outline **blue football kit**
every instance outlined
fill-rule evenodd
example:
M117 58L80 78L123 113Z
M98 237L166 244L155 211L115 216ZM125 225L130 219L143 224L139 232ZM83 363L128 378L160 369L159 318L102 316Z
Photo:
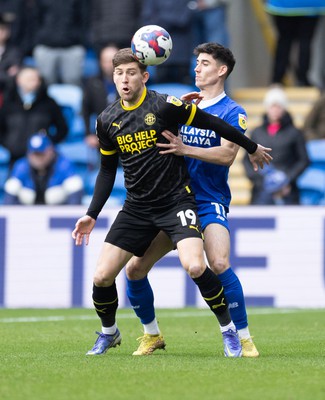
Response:
M185 157L191 181L191 187L194 192L197 205L197 210L203 232L210 223L217 223L229 230L227 216L231 199L231 194L228 182L229 167L206 162L193 158ZM245 110L224 93L211 100L203 100L199 103L198 107L207 113L221 118L245 135L247 118ZM238 330L248 327L247 316L244 297L241 283L231 267L224 272L218 275L224 289L233 322ZM127 280L127 293L132 306L143 324L148 324L156 317L153 305L153 293L147 276L142 279L133 281ZM208 148L221 145L221 137L216 131L198 128L182 124L180 131L184 144L197 147Z
M228 229L227 215L231 199L231 193L227 181L228 179L229 167L203 161L193 158L185 157L188 168L191 178L191 185L194 191L198 209L198 211L203 231L209 223L218 223L224 226ZM247 118L245 110L223 92L223 93L216 98L207 101L202 100L198 107L211 114L217 116L233 126L244 134L246 130L246 122ZM221 138L218 133L210 130L204 130L188 126L181 126L181 133L184 144L197 147L208 148L221 145Z

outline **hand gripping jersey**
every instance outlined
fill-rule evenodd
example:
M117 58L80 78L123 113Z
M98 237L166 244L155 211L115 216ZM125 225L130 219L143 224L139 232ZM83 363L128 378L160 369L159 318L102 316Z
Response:
M101 168L96 182L94 196L87 212L91 217L96 218L108 198L113 186L117 164L117 160L119 156L124 172L125 184L127 191L127 202L138 207L167 207L191 193L189 176L184 158L172 154L166 155L159 155L160 148L156 147L157 142L167 143L161 133L165 128L177 135L179 125L189 125L198 126L204 129L211 129L219 131L220 135L242 146L251 153L256 151L257 145L222 120L200 110L193 104L185 103L173 96L158 93L145 88L138 103L132 107L125 107L121 100L116 101L102 112L97 119L97 135L100 143L101 159Z
M185 157L188 168L191 178L191 183L194 190L197 203L204 202L213 202L220 203L226 207L227 213L231 199L231 193L227 181L228 179L229 167L206 162L192 158ZM244 134L246 130L246 121L247 119L245 110L235 102L223 93L221 96L211 100L201 101L199 107L210 114L218 116ZM220 146L221 142L221 138L218 133L211 130L204 130L188 126L182 126L181 131L183 142L187 145L195 146L205 148Z

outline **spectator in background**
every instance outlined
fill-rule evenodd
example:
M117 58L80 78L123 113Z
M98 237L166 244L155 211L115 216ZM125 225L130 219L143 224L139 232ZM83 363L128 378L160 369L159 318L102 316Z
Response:
M10 44L10 40L11 32L10 23L6 20L4 16L0 15L0 107L2 107L3 101L3 94L9 82L13 80L17 73L21 64L22 60L22 54L20 49Z
M32 50L34 43L36 24L35 12L36 10L35 4L37 0L0 0L0 14L4 17L6 21L10 22L11 32L9 43L19 48L24 58L32 56Z
M325 139L325 90L315 103L305 119L304 128L304 134L306 141L320 139Z
M17 75L14 84L5 94L4 102L3 106L0 110L0 143L9 150L11 157L11 165L19 158L26 155L27 145L28 140L33 133L42 129L48 132L52 140L55 144L65 139L68 132L67 124L61 109L59 105L54 100L48 96L46 88L38 70L33 67L22 67Z
M39 69L47 84L58 83L64 83L81 85L86 48L88 44L89 16L89 4L87 0L58 0L54 1L42 0L35 0L34 7L37 29L35 36L35 46L33 51L33 55L36 65Z
M194 37L193 35L194 44L213 42L221 44L228 48L229 44L228 15L228 7L231 0L196 0L188 2L188 7L194 11L193 29Z
M101 49L99 57L100 74L98 76L90 77L85 83L83 91L83 95L82 114L84 119L86 131L86 140L89 146L94 147L98 147L98 140L95 131L95 121L98 115L110 104L117 99L117 93L115 85L113 81L113 66L112 61L114 56L118 49L115 45L109 45Z
M188 84L192 83L191 73L190 69L191 65L192 51L193 44L192 35L192 21L193 13L188 6L188 0L143 0L143 6L141 16L142 25L150 25L148 24L158 25L166 29L172 38L173 44L173 49L171 55L167 61L157 67L153 75L154 81L158 83L167 83L174 82Z
M285 75L290 68L293 44L298 44L298 56L293 65L293 70L296 80L297 86L311 86L308 77L308 72L310 65L312 42L320 14L325 12L325 5L324 0L266 0L265 8L268 13L272 15L277 32L277 41L271 80L272 84L280 84L284 83Z
M22 158L15 163L12 171L5 185L5 189L4 204L11 205L29 205L40 204L45 205L81 204L83 192L83 182L80 176L75 173L72 163L67 159L56 152L52 143L46 134L40 132L33 135L29 140L27 156Z
M98 55L101 49L111 43L115 43L119 48L130 47L131 38L135 32L139 27L139 18L142 4L142 0L91 0L90 36L90 42Z
M273 160L272 165L268 166L256 174L250 166L250 161L245 155L244 160L244 165L248 178L253 182L251 204L258 205L274 205L278 204L293 205L300 203L299 194L299 190L296 183L297 179L309 164L309 160L306 148L304 137L302 132L294 126L292 119L287 109L287 99L284 91L279 88L274 88L267 91L264 101L266 112L262 125L252 131L251 138L266 147L271 147Z
M23 14L25 0L0 0L0 13L2 17L5 21L11 25L11 29L10 44L13 44L17 46L20 45L19 39L21 39L20 36L21 28L23 24Z

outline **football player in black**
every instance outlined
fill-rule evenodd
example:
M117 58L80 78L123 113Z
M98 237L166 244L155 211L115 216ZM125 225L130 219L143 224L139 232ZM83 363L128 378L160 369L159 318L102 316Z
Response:
M114 72L114 81L120 98L108 107L98 116L96 129L101 155L101 164L91 202L86 214L77 221L72 236L75 240L76 245L82 245L84 238L87 245L97 218L112 190L119 158L123 168L127 195L122 209L118 214L107 235L98 261L93 281L93 304L103 326L94 346L86 355L99 355L121 343L121 335L116 323L116 313L118 306L118 297L115 279L132 255L142 256L159 231L163 231L170 237L178 251L181 264L197 285L204 299L212 311L217 317L220 325L227 328L229 333L226 344L229 357L241 357L241 347L234 324L231 319L223 289L218 277L205 264L202 234L193 193L184 158L172 154L162 155L156 143L168 143L162 133L166 129L177 135L179 125L189 125L218 132L223 137L238 144L247 150L254 168L262 167L272 159L269 153L271 149L258 145L221 119L198 109L195 104L183 102L175 97L149 90L145 87L149 77L145 65L139 63L133 55L130 48L118 50L113 60ZM165 348L165 343L162 335L157 343L158 348Z

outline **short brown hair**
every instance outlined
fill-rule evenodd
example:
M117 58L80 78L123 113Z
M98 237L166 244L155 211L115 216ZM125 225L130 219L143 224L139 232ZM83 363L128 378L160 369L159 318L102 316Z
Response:
M119 50L118 50L113 59L113 65L114 69L120 65L122 64L126 64L130 63L135 62L139 65L140 71L145 72L147 68L147 66L139 62L137 58L134 55L131 50L131 48L124 48Z

